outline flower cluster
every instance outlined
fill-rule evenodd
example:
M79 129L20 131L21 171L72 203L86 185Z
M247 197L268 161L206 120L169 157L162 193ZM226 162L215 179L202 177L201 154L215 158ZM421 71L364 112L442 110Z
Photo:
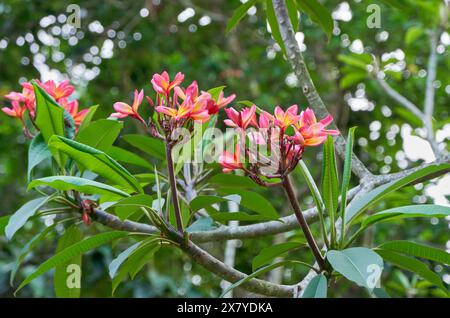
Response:
M171 135L176 128L183 127L190 127L192 122L203 123L209 120L211 116L218 113L219 109L223 108L234 100L235 94L225 97L222 91L215 99L210 93L204 91L200 91L197 82L194 81L184 89L181 85L184 80L184 74L178 72L171 81L168 74L165 70L162 74L154 74L151 80L151 83L156 94L155 101L147 96L147 100L154 109L157 114L157 119L159 126L168 142ZM138 114L138 109L143 99L144 91L135 90L134 99L132 106L123 102L116 102L113 106L116 112L110 115L114 118L120 118L131 117L150 127L153 136L163 138L155 123L151 121L147 122Z
M224 172L240 169L245 171L250 177L259 183L263 183L260 176L270 178L282 178L295 168L303 153L305 147L317 146L325 142L328 135L338 135L339 131L326 129L333 119L330 114L318 122L313 111L309 108L299 113L298 105L292 105L285 112L280 106L276 107L273 115L262 110L257 117L257 107L254 105L238 111L233 108L224 109L228 117L224 122L228 126L237 129L240 140L235 146L234 154L225 150L219 158L219 162L222 166ZM266 153L257 150L253 145L265 146ZM245 158L250 162L244 166ZM249 132L246 130L254 130Z
M42 88L62 107L72 116L76 125L79 126L86 115L88 110L86 109L78 111L78 101L70 98L74 90L74 88L67 79L58 84L56 84L52 79L42 83L38 80L34 81ZM35 116L36 101L33 86L30 82L22 83L22 92L11 92L4 96L11 101L11 107L3 107L2 111L9 116L18 118L25 125L24 115L28 111L32 120Z

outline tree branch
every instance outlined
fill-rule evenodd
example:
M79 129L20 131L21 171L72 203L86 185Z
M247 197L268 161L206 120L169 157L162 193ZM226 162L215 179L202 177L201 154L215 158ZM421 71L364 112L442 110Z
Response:
M294 30L291 23L284 0L272 0L275 12L279 26L282 39L285 45L287 57L300 84L302 91L308 102L318 116L322 118L327 116L329 113L315 87L308 70L306 64L295 37ZM363 163L353 153L352 164L352 171L361 179L372 176L371 172L367 169ZM340 135L336 137L336 150L341 157L345 157L345 139ZM336 125L332 122L332 128L337 129Z

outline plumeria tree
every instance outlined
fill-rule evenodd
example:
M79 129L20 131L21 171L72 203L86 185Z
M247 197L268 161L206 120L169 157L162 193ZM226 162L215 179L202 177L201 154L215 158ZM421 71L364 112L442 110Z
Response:
M133 103L115 102L109 118L93 120L97 106L78 110L78 100L71 98L75 88L67 81L61 83L33 81L22 84L22 91L6 94L11 105L1 109L4 113L21 121L24 135L31 139L28 162L28 188L38 195L2 222L8 240L29 221L47 215L56 215L55 223L28 243L19 257L19 263L40 239L61 223L65 230L59 239L55 255L45 261L18 286L18 291L39 276L54 268L55 293L62 297L80 296L80 286L69 283L85 252L113 241L126 242L127 246L109 265L113 293L123 280L134 277L162 249L178 249L205 269L229 282L224 294L238 286L257 294L280 297L326 297L328 286L344 278L361 287L372 297L388 297L383 287L382 272L386 262L417 274L445 296L449 293L440 278L418 259L450 264L450 255L441 249L409 241L387 241L378 246L362 245L359 237L377 223L409 218L441 217L450 216L450 209L445 206L429 204L401 206L375 212L371 208L396 190L446 174L450 169L449 158L445 149L435 144L437 161L392 174L375 175L352 153L356 128L351 128L345 136L337 129L310 76L294 34L294 25L298 24L298 11L312 16L327 31L330 17L322 10L315 11L307 1L265 1L265 10L272 32L292 66L309 105L275 106L273 115L249 101L236 101L236 94L226 94L224 85L201 91L196 81L186 86L183 73L178 72L171 78L167 72L153 75L148 86L134 92ZM272 246L263 250L253 261L252 273L244 273L217 258L202 244L217 241L257 238L297 230L301 231L300 239ZM166 170L159 170L134 153L113 145L123 128L131 119L137 122L141 133L124 137L131 144L164 162ZM256 278L278 267L305 267L309 272L294 285L285 285ZM272 193L284 192L291 215L283 216L256 189L265 189ZM316 146L322 150L320 182L312 175L302 156ZM315 208L303 210L293 175L298 170L315 202ZM304 246L308 248L314 260L279 256ZM46 159L52 162L52 175L34 179L33 173ZM256 1L246 1L229 21L230 30ZM102 224L95 235L84 237L82 228ZM145 168L145 173L133 173L125 167L128 163ZM249 222L245 225L226 225L230 221ZM352 175L358 179L357 186L350 188ZM238 206L240 212L228 212L230 205ZM313 230L311 224L316 222L319 226ZM426 119L426 129L432 129Z

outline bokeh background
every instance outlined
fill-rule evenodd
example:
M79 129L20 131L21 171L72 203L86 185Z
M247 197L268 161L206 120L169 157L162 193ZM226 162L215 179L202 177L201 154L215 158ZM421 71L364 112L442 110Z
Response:
M287 106L294 103L307 107L295 77L272 37L260 8L253 6L235 30L226 35L226 22L242 1L228 0L43 1L0 0L0 105L8 105L4 95L13 90L19 90L20 83L34 78L61 80L67 78L73 82L82 107L100 104L97 118L109 116L114 101L129 101L134 88L144 88L149 93L151 74L167 70L171 75L180 70L186 74L186 81L197 80L204 89L226 84L226 94L237 93L237 100L249 100L269 111L277 105ZM317 87L342 132L353 126L358 125L356 151L373 173L389 173L434 160L430 145L423 138L424 132L419 121L390 99L373 80L355 75L350 82L341 81L352 69L341 60L340 55L350 56L371 52L393 65L389 81L398 91L419 104L423 101L429 47L426 29L440 16L433 6L407 5L403 11L378 0L368 1L358 0L336 1L321 1L333 14L335 28L330 39L306 17L302 17L301 30L296 36ZM221 291L221 280L207 272L173 249L160 251L153 261L132 281L126 282L117 289L115 296L138 297L217 297ZM22 135L20 122L0 112L0 215L10 214L34 194L26 192L27 139ZM406 220L379 226L364 236L364 244L372 246L387 239L409 239L450 249L448 219ZM438 55L439 61L436 94L435 124L438 142L445 143L450 136L449 108L450 100L450 34L444 31L439 39ZM83 260L82 297L111 297L111 282L107 274L107 266L114 256L110 247L106 246L86 255ZM402 190L382 203L382 207L420 203L449 204L450 176L445 176L430 182ZM46 225L43 221L28 224L10 243L0 237L0 297L12 297L14 289L9 283L9 274L23 245ZM413 275L388 267L384 278L388 292L393 296L428 297L441 295ZM238 242L236 268L251 273L251 259L263 248L282 238L267 238ZM13 285L19 282L55 250L56 234L50 237L27 257ZM51 272L34 281L16 296L21 297L54 297ZM367 28L367 5L377 3L381 9L381 28ZM283 270L271 274L267 279L294 283L300 279L302 272ZM67 24L67 6L77 4L81 9L80 29ZM341 282L338 289L330 289L330 293L352 297L365 296L361 290ZM320 152L310 152L306 158L315 176L320 178ZM284 197L275 193L269 196L282 213L289 213ZM299 193L304 193L302 204L306 208L314 202L298 177ZM432 268L450 284L450 269L437 265ZM222 259L224 243L206 246ZM299 258L310 259L308 253L301 250L296 252ZM134 123L128 122L125 129L130 132L137 131ZM241 290L236 295L247 296ZM85 230L95 232L95 227Z

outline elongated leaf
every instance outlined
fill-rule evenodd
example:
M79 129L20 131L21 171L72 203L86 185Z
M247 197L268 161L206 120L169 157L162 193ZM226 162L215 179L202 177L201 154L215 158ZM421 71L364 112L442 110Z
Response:
M121 200L108 207L108 209L114 208L117 216L123 221L131 216L137 212L141 210L141 208L153 209L153 203L157 197L154 195L138 194Z
M49 149L56 149L68 155L75 160L78 164L118 185L122 186L136 192L142 192L143 190L138 181L123 167L117 162L103 152L91 147L63 137L57 136L53 136L49 142Z
M44 139L41 133L38 133L33 139L29 147L28 152L28 165L27 172L28 180L30 181L32 177L32 170L43 161L47 159L51 158L51 153L48 148L47 144Z
M413 256L433 261L442 263L448 265L450 264L450 254L444 250L439 249L434 247L408 241L392 241L384 243L377 247L383 250L387 250L411 256Z
M152 165L144 159L141 157L135 154L134 153L118 147L113 146L112 145L106 153L110 156L117 161L124 163L131 164L149 169L152 169Z
M233 201L232 198L223 197L211 195L200 195L196 197L189 203L189 204L192 210L195 211L205 208L214 204L216 204L229 201Z
M302 298L327 298L327 280L325 276L321 274L316 276L309 282L309 283L302 295Z
M342 177L341 194L341 205L340 214L343 221L345 218L345 213L347 205L347 192L349 188L351 175L352 171L351 172L352 162L353 147L354 139L354 132L357 127L352 127L349 131L346 146L346 151L344 165L344 169ZM342 222L342 227L341 240L343 241L345 234L344 232L345 228L345 224L346 223Z
M417 170L409 175L376 188L362 196L354 200L350 203L346 212L346 223L349 223L367 208L380 200L390 193L410 184L421 180L427 177L434 177L444 173L450 170L450 164L437 164L422 168Z
M291 21L292 27L293 25L294 32L296 32L298 31L299 23L299 14L297 8L297 7L294 1L286 1L286 7L288 11L289 16Z
M71 270L75 270L80 269L80 276L82 272L81 270L82 256L80 253L66 262L55 267L54 282L55 293L58 298L80 298L81 286L78 289L76 282L70 280L72 274ZM75 224L67 229L63 235L59 238L55 254L57 254L69 247L81 241L83 237L82 233ZM76 277L76 279L81 281L81 275L80 277Z
M326 211L330 218L331 224L334 224L336 219L336 214L338 206L339 189L339 185L337 173L337 169L334 149L334 145L332 137L328 136L327 140L324 144L323 151L323 158L322 181L322 193ZM335 237L334 226L332 226L331 236L333 241Z
M39 129L45 141L47 142L53 134L54 135L64 136L64 109L55 102L40 86L35 83L33 83L35 98L36 96L36 115L35 122Z
M26 203L9 218L8 223L5 229L5 234L8 240L11 240L14 235L27 221L30 218L37 213L39 209L49 201L52 197L41 197L30 201Z
M351 281L355 282L360 286L365 287L371 290L374 288L379 281L383 267L383 261L379 255L370 249L361 247L356 247L339 251L337 250L331 250L327 252L326 256L334 270L335 270Z
M229 189L225 188L223 189L219 189L219 192L228 195L229 198L232 198L231 195L236 195L236 194L240 196L240 201L239 205L257 213L261 215L269 217L278 218L279 214L278 213L270 202L265 197L258 193L246 190L238 189Z
M103 194L123 197L127 197L130 195L125 192L121 190L106 184L83 178L70 176L54 176L33 180L28 186L28 190L40 186L47 186L59 190L63 191L74 190L87 194Z
M313 22L317 23L327 35L328 38L330 38L333 30L334 24L333 20L329 11L320 3L316 0L295 0L297 4L301 11L305 12Z
M144 247L140 250L136 251L132 256L132 259L129 261L132 262L133 266L130 266L131 268L129 272L131 279L134 279L137 274L154 256L156 252L160 249L161 245L156 243L154 244L149 244Z
M284 55L286 52L283 40L280 31L278 23L273 6L272 1L273 0L266 0L265 6L266 10L266 17L270 27L272 36L275 41L280 47Z
M11 271L10 280L10 285L13 286L13 282L18 269L25 258L39 242L41 242L54 228L58 223L59 222L54 222L52 225L47 227L41 232L35 236L25 244L25 245L21 250L19 256L18 256L13 268Z
M361 82L368 77L368 73L366 72L353 72L343 76L340 80L339 84L341 89L346 89L352 86Z
M123 123L118 121L105 119L102 119L91 123L76 135L76 141L81 143L92 147L104 152L107 152L117 138L120 132L123 127Z
M298 248L305 244L298 242L287 242L285 243L278 244L271 246L267 247L261 250L261 252L253 259L252 264L252 268L254 272L258 267L268 264L272 262L275 258L297 248Z
M114 278L115 277L118 270L122 264L129 256L133 251L137 249L142 242L137 242L125 250L121 253L110 263L109 268L109 274L110 278Z
M386 261L395 265L403 269L414 273L426 280L435 285L447 293L449 292L444 286L439 276L435 273L430 270L425 264L414 258L408 257L395 252L377 248L375 251Z
M113 231L111 232L102 233L85 239L79 242L74 244L55 255L43 263L29 276L24 280L18 288L15 293L16 293L33 280L53 268L70 260L76 256L86 252L97 247L107 243L115 239L121 238L130 234L123 231Z
M226 33L230 32L245 15L250 8L258 1L256 0L250 0L240 5L234 12L227 24L226 31Z
M365 228L375 223L379 222L392 220L405 218L422 217L441 217L450 216L450 207L436 205L430 204L425 204L419 205L404 206L390 209L379 212L372 215L365 219L362 224L362 228Z
M95 105L90 107L89 108L88 112L86 115L80 125L78 129L78 133L79 133L90 124L99 106L100 105Z
M163 144L160 140L146 136L140 135L135 135L127 135L123 136L123 140L124 140L131 145L135 147L157 159L165 160L165 148Z

